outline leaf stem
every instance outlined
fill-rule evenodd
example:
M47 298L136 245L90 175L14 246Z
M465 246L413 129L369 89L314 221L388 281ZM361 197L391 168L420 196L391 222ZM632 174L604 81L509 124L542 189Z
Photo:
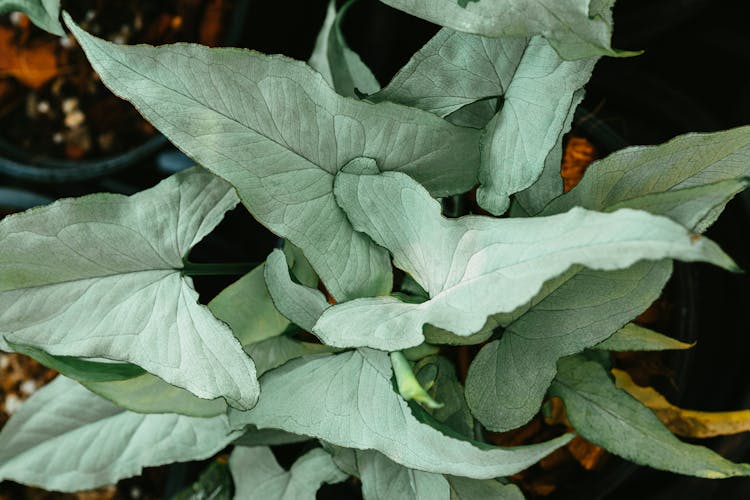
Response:
M238 263L197 263L185 261L181 271L183 275L190 276L207 276L230 275L243 275L259 265L260 263L256 262Z

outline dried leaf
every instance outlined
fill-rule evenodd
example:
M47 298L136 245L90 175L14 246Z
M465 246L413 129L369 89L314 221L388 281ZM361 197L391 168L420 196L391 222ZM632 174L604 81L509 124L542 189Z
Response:
M597 470L604 464L608 455L606 451L601 447L595 445L577 435L567 446L567 449L580 465L587 470Z
M14 35L13 30L0 25L0 76L8 75L13 77L26 86L34 89L38 89L58 74L58 63L55 51L55 42L53 41L32 47L20 47L13 41Z
M596 160L598 156L595 146L585 138L581 137L572 136L568 141L562 161L561 170L561 175L564 181L564 191L568 192L581 180L588 166Z
M750 431L750 410L745 410L722 412L706 412L682 409L669 403L664 396L651 387L643 387L636 384L627 372L617 369L613 369L617 387L623 389L646 406L652 409L660 420L674 433L679 436L691 438L706 438L743 432Z

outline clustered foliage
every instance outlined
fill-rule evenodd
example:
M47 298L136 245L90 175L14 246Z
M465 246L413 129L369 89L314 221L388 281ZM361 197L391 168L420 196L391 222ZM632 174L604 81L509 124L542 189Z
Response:
M505 480L570 441L572 434L533 445L504 448L483 443L483 430L506 431L529 422L549 395L561 398L575 432L614 454L651 467L712 479L750 474L750 464L734 464L706 448L678 441L650 410L614 385L608 351L673 348L671 339L628 323L659 296L672 271L671 259L708 262L735 271L733 260L701 233L717 218L727 202L747 186L750 169L750 128L686 135L660 146L628 148L596 163L577 188L564 195L559 170L563 139L598 57L624 55L610 47L612 0L382 0L389 5L444 26L383 89L339 31L345 12L332 5L309 63L249 51L180 44L157 47L116 45L87 34L65 13L65 21L105 83L199 164L131 197L103 194L63 200L0 221L0 348L32 356L63 374L32 397L0 433L0 477L64 492L92 488L138 474L144 466L206 458L234 443L230 462L237 498L312 498L321 484L359 477L365 498L521 498L519 489ZM191 282L190 251L238 202L286 243L203 307ZM56 1L0 1L0 11L23 9L42 27L61 34ZM477 201L490 215L444 218L438 198L464 193L478 185ZM318 440L287 472L276 463L268 445ZM462 386L446 354L453 346L483 344ZM314 334L322 343L299 340L300 330ZM394 288L393 266L407 276ZM333 305L317 288L320 280L335 300Z

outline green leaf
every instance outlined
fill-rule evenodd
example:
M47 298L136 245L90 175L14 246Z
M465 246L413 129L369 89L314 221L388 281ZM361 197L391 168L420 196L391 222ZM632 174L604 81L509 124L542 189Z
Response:
M527 219L498 219L474 216L452 219L442 218L439 204L415 181L395 171L375 175L358 175L340 172L335 181L336 198L357 230L367 233L379 244L391 251L396 266L409 273L430 295L431 299L421 304L404 303L393 297L363 298L332 306L323 313L312 331L327 344L340 347L367 346L385 350L403 349L423 343L422 328L425 322L465 337L479 331L491 315L512 312L525 304L541 291L544 283L576 265L602 270L624 269L643 259L679 258L688 261L703 260L731 269L737 267L714 243L704 238L698 239L674 222L639 211L624 209L612 214L604 214L575 208L565 214Z
M523 59L529 40L525 38L513 38L493 39L443 28L413 56L384 89L367 98L375 102L391 101L425 110L449 119L463 108L485 101L489 104L474 109L480 113L475 122L478 128L484 127L495 114L498 98L506 94Z
M736 464L727 460L705 447L685 443L676 438L661 422L652 411L626 393L616 387L602 366L579 356L560 359L558 375L551 387L551 394L560 397L565 403L568 418L576 430L586 439L619 456L639 464L683 474L714 479L750 475L750 464Z
M469 3L462 0L381 0L386 4L434 23L461 31L492 37L513 37L543 35L564 59L577 59L599 55L633 55L633 53L621 52L611 48L612 23L611 10L615 0L572 0L565 2L553 0L483 0Z
M251 425L245 427L245 433L240 437L235 440L233 444L240 446L245 446L249 447L256 446L275 446L310 441L312 438L308 436L302 436L275 429L258 429Z
M475 184L478 161L478 131L454 126L427 112L390 103L375 105L338 96L318 73L302 62L235 49L213 49L184 43L159 47L114 45L90 35L65 18L103 81L120 96L132 102L150 122L199 163L232 183L250 212L268 228L299 246L337 301L389 293L393 282L387 252L353 229L333 197L334 175L352 159L370 157L381 171L397 170L413 176L437 196L465 192Z
M228 465L218 460L214 460L201 474L197 481L174 496L169 500L231 500L232 482Z
M198 303L198 296L189 277L182 276L183 261L191 248L218 224L226 211L237 204L237 197L229 184L205 171L192 169L169 178L155 187L132 196L101 194L59 201L50 205L7 217L0 222L0 335L10 342L32 346L57 356L99 357L136 364L167 382L206 399L223 397L232 405L242 408L253 407L259 391L253 364L227 326L213 317L207 308Z
M336 445L351 448L376 450L404 466L429 472L453 474L479 478L489 478L518 472L569 441L571 436L564 436L545 443L515 448L502 448L468 442L448 436L418 420L407 403L394 391L391 366L387 353L365 349L333 355L299 358L267 373L261 378L262 394L257 406L249 412L229 411L232 425L252 424L262 428L268 427L316 437Z
M297 247L285 240L283 250L286 256L289 267L297 281L302 284L309 287L317 287L319 283L319 278L301 250Z
M660 294L671 273L670 262L640 262L628 269L606 273L584 269L555 283L548 283L524 314L508 325L501 339L485 345L472 362L466 381L466 398L474 416L488 429L500 432L515 428L529 421L540 408L546 392L556 373L557 360L561 357L579 352L602 341L648 307Z
M568 283L562 282L539 296L524 317L508 327L502 339L483 347L469 371L466 393L472 412L489 429L504 431L522 425L535 414L556 371L556 361L561 356L573 354L603 341L648 307L659 295L671 272L667 263L648 264L644 263L619 273L583 271L584 275L570 274ZM728 200L744 186L750 160L750 136L747 127L713 134L691 134L679 137L664 145L626 149L594 164L576 188L551 203L541 214L551 215L578 206L593 210L611 211L624 207L638 208L669 217L696 231L704 230L719 214Z
M589 209L613 211L623 207L637 208L668 217L697 232L703 232L714 222L728 201L738 192L747 187L750 174L750 126L715 133L682 135L662 145L633 147L622 150L592 164L579 184L572 190L549 204L542 214L562 213L575 205Z
M685 343L640 326L633 323L629 323L605 340L594 347L599 350L618 351L649 351L672 350L682 350L692 348L695 344Z
M329 36L333 27L337 12L335 0L331 0L328 5L323 23L317 36L315 44L311 55L307 62L314 69L318 72L331 87L335 88L328 55L328 50Z
M60 36L66 35L59 20L60 12L60 0L0 0L0 14L16 11L22 12L28 15L30 20L37 26L53 34Z
M148 373L141 368L132 364L99 362L67 356L54 356L36 348L12 342L7 342L12 351L20 353L30 357L50 368L64 374L65 376L79 381L83 380L93 382L108 382L126 380Z
M334 463L330 455L321 448L314 449L302 456L294 463L289 471L284 470L277 462L269 447L236 447L230 457L229 465L235 484L235 498L246 500L314 500L318 489L323 484L332 484L344 481L348 477Z
M323 293L316 289L304 286L292 281L287 265L287 261L282 251L276 249L268 256L265 266L265 279L268 290L276 307L286 318L307 331L311 331L315 323L329 305Z
M473 500L477 499L488 500L522 500L525 498L518 487L512 484L503 484L494 479L482 480L478 480L455 476L448 476L448 480L451 488L451 500Z
M563 184L559 172L562 149L562 136L569 128L575 108L583 96L582 88L590 76L597 58L589 58L571 62L562 60L542 37L494 39L443 29L420 50L381 92L368 98L374 101L392 101L430 111L458 124L486 127L481 145L482 155L479 177L481 185L477 193L477 199L482 207L496 214L503 213L508 207L510 195L528 188L540 177L546 164L551 175L545 179L545 194L538 202L527 195L524 199L527 210L540 211L549 200L563 193ZM495 114L498 98L502 101L501 109ZM472 117L467 120L468 107L472 108Z
M140 413L175 413L197 417L211 417L225 413L227 408L225 401L221 398L210 400L198 398L184 389L168 384L161 379L137 366L129 364L96 362L67 356L53 356L33 347L10 343L14 351L30 356L45 365L80 383L94 393L114 403L121 408Z
M95 395L73 381L61 376L32 396L5 426L0 434L0 479L7 479L55 491L78 491L115 483L121 479L138 475L144 467L156 466L177 461L199 460L207 458L223 448L240 434L230 430L225 414L209 418L196 418L173 414L157 414L147 415L126 411Z
M428 362L419 363L416 375L424 387L430 380L431 384L429 391L434 399L442 403L441 408L431 409L426 409L436 420L446 425L461 435L470 439L474 438L474 420L466 401L463 388L456 375L453 363L442 356L437 356L433 358L428 358Z
M486 127L481 144L481 161L479 173L480 186L477 192L477 202L486 210L498 216L506 211L510 204L509 196L528 188L539 179L546 165L554 170L558 191L553 194L562 194L563 183L559 173L562 136L569 128L575 109L583 97L583 87L589 79L596 60L592 58L569 62L563 61L544 39L538 37L530 40L505 95L502 108Z
M348 97L357 97L362 94L372 94L380 90L380 85L370 70L357 54L349 48L342 34L341 26L348 10L358 0L350 0L337 13L335 0L330 0L325 20L317 39L309 64L324 77L329 84L341 95Z
M474 345L483 343L493 335L494 331L499 325L495 319L490 317L484 327L474 334L467 336L462 336L456 335L446 330L438 328L428 324L424 325L423 332L424 336L427 342L433 344L460 345Z
M277 336L284 332L289 325L289 321L280 313L276 309L266 288L264 273L265 264L261 264L234 283L227 287L208 304L209 309L218 318L227 323L240 342L244 346Z
M450 500L450 490L448 482L443 475L406 468L391 460L382 454L371 450L364 451L357 450L356 455L359 474L362 482L362 491L364 500Z
M335 352L336 349L325 345L299 341L287 336L278 336L250 345L245 348L248 353L253 359L256 365L256 369L259 376L268 371L282 365L292 359L312 354L318 354Z

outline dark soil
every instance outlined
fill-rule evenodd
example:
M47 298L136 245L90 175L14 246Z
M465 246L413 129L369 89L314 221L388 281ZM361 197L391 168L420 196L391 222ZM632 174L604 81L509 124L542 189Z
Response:
M71 36L60 38L33 27L23 15L0 16L0 62L0 90L0 137L33 158L78 160L105 157L133 149L157 133L130 104L118 98L105 88L91 67L81 49ZM161 44L182 41L198 41L206 45L215 45L219 43L231 4L229 0L168 0L157 2L142 0L63 0L63 7L90 33L118 43L138 43Z

